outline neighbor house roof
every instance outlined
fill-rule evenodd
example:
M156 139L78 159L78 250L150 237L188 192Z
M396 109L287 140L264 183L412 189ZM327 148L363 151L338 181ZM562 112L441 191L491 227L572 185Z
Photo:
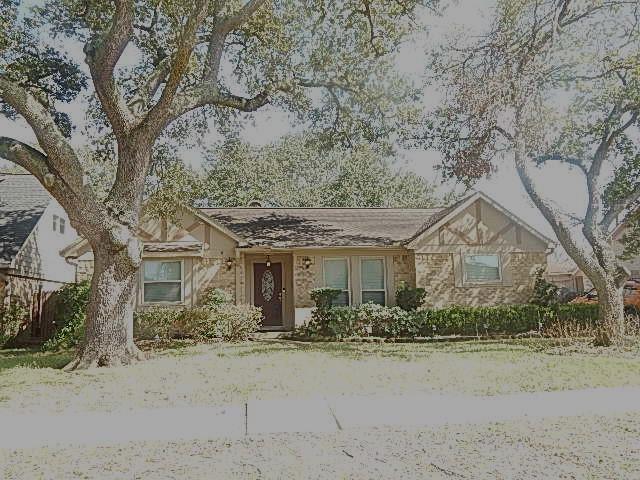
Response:
M401 243L409 238L424 225L425 221L445 209L444 207L434 208L401 209L391 208L249 208L223 208L201 209L202 212L246 240L249 245L283 248L323 246L351 247L358 246L387 246Z
M35 177L25 174L0 174L0 264L10 264L35 227L52 198Z

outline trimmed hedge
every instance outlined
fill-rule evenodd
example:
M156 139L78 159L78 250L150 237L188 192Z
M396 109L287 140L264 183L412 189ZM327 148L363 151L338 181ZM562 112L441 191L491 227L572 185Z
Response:
M399 337L421 337L458 335L463 336L516 335L531 332L540 332L549 327L561 323L571 323L584 327L595 327L598 316L598 305L576 304L545 306L531 305L510 305L486 307L467 307L457 306L440 309L409 311L396 307L384 307L372 304L366 304L356 307L335 307L321 310L316 309L310 323L299 332L304 335L319 335L340 338L356 336Z

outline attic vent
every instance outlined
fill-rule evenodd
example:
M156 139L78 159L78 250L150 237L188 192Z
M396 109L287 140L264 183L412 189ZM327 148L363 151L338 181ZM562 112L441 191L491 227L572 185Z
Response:
M262 208L263 206L262 202L258 200L253 200L248 203L248 207L255 208Z

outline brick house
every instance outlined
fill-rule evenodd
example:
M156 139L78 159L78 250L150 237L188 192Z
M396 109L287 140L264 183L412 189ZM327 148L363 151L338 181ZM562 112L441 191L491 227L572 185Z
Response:
M6 305L12 302L17 302L25 306L30 310L32 318L29 336L36 339L47 336L47 325L43 325L43 311L47 306L47 299L50 293L75 280L75 267L67 262L59 253L61 249L79 238L70 224L66 213L58 203L41 185L33 176L26 174L0 174L0 303Z
M222 208L190 210L171 221L146 220L139 231L143 243L143 265L140 271L137 308L159 305L193 306L197 304L202 293L209 287L223 288L239 303L250 303L263 307L265 329L288 329L305 321L314 305L309 294L312 288L327 286L343 289L340 303L355 305L366 302L394 305L396 290L402 282L427 289L426 306L511 304L526 302L531 294L536 269L545 265L552 242L484 194L475 193L448 207L423 209L343 208ZM78 240L60 252L70 261L76 264L78 281L90 277L92 269L92 254L86 241Z

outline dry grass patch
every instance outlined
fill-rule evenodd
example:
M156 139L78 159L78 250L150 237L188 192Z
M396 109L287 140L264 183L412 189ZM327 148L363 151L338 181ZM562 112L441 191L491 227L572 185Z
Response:
M107 411L191 405L214 405L243 402L248 399L366 394L394 394L428 392L443 392L488 395L504 393L640 385L640 355L609 350L607 354L588 354L570 351L558 356L554 342L542 339L515 341L481 341L431 344L387 344L305 343L282 341L260 341L237 344L209 344L205 345L171 344L162 350L153 352L153 359L133 366L69 373L56 370L70 358L69 354L42 354L31 352L0 354L0 408L8 408L16 412Z

